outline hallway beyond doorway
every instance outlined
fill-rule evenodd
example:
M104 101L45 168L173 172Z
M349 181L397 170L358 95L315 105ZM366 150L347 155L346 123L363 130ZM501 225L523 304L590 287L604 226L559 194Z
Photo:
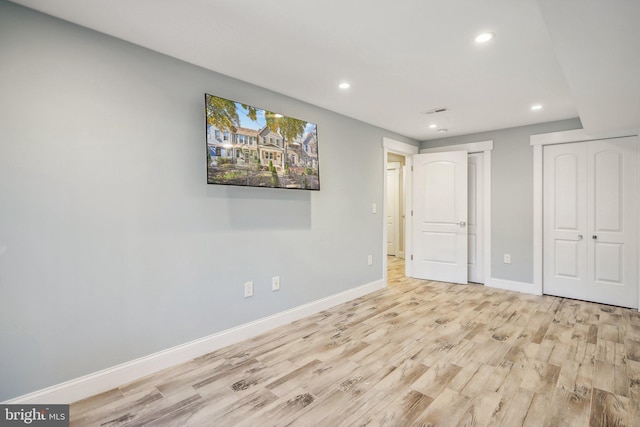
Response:
M405 259L399 257L388 255L387 258L387 278L388 286L392 286L399 283L399 281L405 277Z

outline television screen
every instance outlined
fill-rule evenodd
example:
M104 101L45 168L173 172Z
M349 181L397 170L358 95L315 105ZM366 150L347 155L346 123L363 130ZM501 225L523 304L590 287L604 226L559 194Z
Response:
M316 124L205 93L207 160L207 184L214 184L314 190L320 190L317 128Z

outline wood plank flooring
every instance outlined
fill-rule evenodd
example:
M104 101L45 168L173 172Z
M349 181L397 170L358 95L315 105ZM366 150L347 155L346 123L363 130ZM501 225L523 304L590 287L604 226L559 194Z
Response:
M472 285L458 285L403 278L403 261L389 257L389 288L341 305L248 340L71 405L71 426L441 426L640 426L640 314L634 310L548 296L538 297Z

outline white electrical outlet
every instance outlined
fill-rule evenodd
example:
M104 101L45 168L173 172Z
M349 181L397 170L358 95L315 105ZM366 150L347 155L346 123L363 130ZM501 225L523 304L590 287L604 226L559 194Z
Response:
M503 261L506 264L510 264L511 262L511 255L509 254L504 254Z
M368 264L369 266L373 265L373 257L372 255L368 255Z
M280 276L275 276L273 277L272 278L272 290L274 291L278 291L280 288Z
M253 282L251 281L249 282L245 282L244 287L244 294L245 298L248 297L252 297L253 295Z
M373 203L372 206L372 213L375 214L377 213L377 207L376 203Z

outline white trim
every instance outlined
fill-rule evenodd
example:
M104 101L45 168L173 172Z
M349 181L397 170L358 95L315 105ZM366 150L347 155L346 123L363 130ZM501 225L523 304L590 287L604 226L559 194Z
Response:
M534 209L533 216L533 231L534 235L533 242L533 285L537 294L543 294L543 241L542 239L543 233L543 150L542 145L535 145L533 148L533 160L534 164L533 171L533 186L534 200L533 205Z
M403 191L404 201L405 220L404 225L404 237L405 259L405 276L410 277L412 276L412 264L411 259L413 252L413 225L412 218L413 196L413 160L412 155L405 156L405 169L407 173L405 174ZM408 256L410 262L406 262Z
M489 279L490 287L500 289L517 292L531 294L540 295L542 294L536 292L534 284L495 278Z
M407 172L404 176L404 184L403 189L405 213L409 213L412 205L412 179L408 178L412 167L412 155L419 153L419 148L415 146L388 138L383 137L382 141L383 153L383 201L386 201L387 191L386 173L388 158L388 153L391 152L405 156L405 169ZM386 216L386 203L382 202L383 221L381 223L383 230L383 241L382 239L383 253L382 271L384 284L387 285L387 252L386 248L387 238L387 232L385 220ZM412 254L412 226L411 221L405 219L404 226L404 254ZM411 262L405 262L405 275L411 277L412 272L411 267Z
M390 151L402 154L406 154L410 155L419 153L419 147L405 143L388 138L384 137L382 143L383 147Z
M109 390L169 367L180 364L238 342L248 339L277 327L285 325L308 316L385 288L385 284L381 279L355 288L254 321L205 337L84 376L3 402L5 404L68 404Z
M383 162L382 185L383 190L382 205L382 253L381 257L382 261L382 272L383 282L387 287L388 281L388 276L387 271L388 267L387 256L387 250L386 245L388 237L388 233L385 222L386 214L387 185L387 173L388 151L384 146L384 140L387 138L383 138Z
M483 221L484 235L484 273L485 282L492 283L490 279L492 274L491 253L491 238L492 234L491 223L492 223L491 216L492 211L491 206L492 195L491 194L491 179L492 175L491 152L492 147L488 150L484 152L483 160L484 162L484 181L483 185L484 197L483 203L484 209L484 217Z
M550 133L533 135L530 136L530 144L533 148L533 185L534 195L533 206L534 210L533 215L533 254L534 258L533 273L533 286L537 294L543 294L543 175L543 146L548 145L625 137L637 137L637 135L629 132L617 132L609 134L605 136L593 136L582 129L576 130ZM638 292L638 309L640 312L640 292ZM640 248L640 233L638 233L638 245ZM640 269L640 252L639 250L638 267ZM638 188L640 198L640 184ZM638 159L640 165L640 152Z
M493 149L493 140L488 140L471 143L451 145L446 146L421 149L419 153L428 153L452 151L467 151L467 153L483 153L484 181L484 197L483 201L484 209L483 229L484 233L484 264L483 271L485 286L492 287L491 270L491 182L492 170L491 159L491 152Z
M532 135L530 137L530 145L534 146L541 145L548 145L566 143L608 139L624 137L635 136L635 134L631 132L617 132L608 134L605 136L598 136L587 133L584 129L574 130Z
M493 148L493 140L487 140L478 142L461 144L441 146L439 147L425 148L420 150L420 153L434 153L438 152L459 151L466 151L469 153L473 153L491 151Z

